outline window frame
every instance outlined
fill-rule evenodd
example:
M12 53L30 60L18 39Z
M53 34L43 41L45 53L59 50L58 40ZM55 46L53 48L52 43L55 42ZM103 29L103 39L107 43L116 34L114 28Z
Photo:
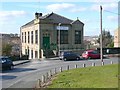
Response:
M81 44L82 43L81 40L81 35L82 35L80 30L75 30L75 44ZM77 33L79 34L76 34Z
M69 34L68 35L68 30L60 30L60 44L69 44L68 36ZM57 38L58 36L57 41L57 45L59 42L59 30L57 30Z

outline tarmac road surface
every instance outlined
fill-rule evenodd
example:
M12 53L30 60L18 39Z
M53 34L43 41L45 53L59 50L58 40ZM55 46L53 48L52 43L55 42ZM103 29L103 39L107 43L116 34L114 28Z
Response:
M2 84L1 88L34 88L36 83L38 79L41 79L42 75L44 75L50 70L52 70L52 73L54 73L54 69L57 68L57 72L59 71L60 67L63 67L63 70L67 70L66 69L69 64L70 68L70 69L75 68L76 63L78 67L78 68L82 68L84 63L87 67L92 65L93 61L96 65L97 66L101 66L101 60L99 59L84 60L76 61L77 60L73 61L64 61L51 59L47 59L45 60L40 61L38 60L32 60L31 62L20 65L15 66L13 70L9 70L5 71L2 73L0 73L0 82L1 82L0 84ZM112 60L114 64L118 63L118 62L120 59L120 58L116 57L112 57L114 58L104 59L104 63L105 65L110 64Z

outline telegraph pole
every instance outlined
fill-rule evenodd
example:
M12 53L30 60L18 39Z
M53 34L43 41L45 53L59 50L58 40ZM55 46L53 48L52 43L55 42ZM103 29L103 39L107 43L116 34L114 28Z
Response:
M101 33L100 38L100 50L101 60L103 63L103 51L102 47L103 49L102 40L102 6L100 6L100 29Z
M61 23L59 23L59 36L58 34L59 38L59 45L58 43L59 49L59 57L60 55L60 33L61 27Z

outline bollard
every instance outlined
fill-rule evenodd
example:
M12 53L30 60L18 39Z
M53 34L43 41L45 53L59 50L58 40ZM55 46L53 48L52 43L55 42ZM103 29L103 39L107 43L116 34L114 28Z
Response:
M41 87L41 79L39 79L38 82L39 87Z
M83 64L83 67L86 67L86 64Z
M49 73L49 77L53 76L52 75L52 71L50 69Z
M40 82L45 83L46 82L45 79L45 75L42 75L42 81Z
M42 84L41 86L41 80L39 79L38 78L37 83L35 87L37 88L41 88Z
M62 67L60 67L60 72L62 72Z
M55 67L55 74L57 74L57 71Z
M67 69L68 71L70 69L68 64Z
M49 78L49 73L47 71L46 76L46 80L50 79Z
M104 64L104 62L102 62L102 67Z
M77 64L76 63L75 68L77 68Z
M113 64L113 61L111 61L111 64Z
M92 63L92 66L95 66L95 63Z

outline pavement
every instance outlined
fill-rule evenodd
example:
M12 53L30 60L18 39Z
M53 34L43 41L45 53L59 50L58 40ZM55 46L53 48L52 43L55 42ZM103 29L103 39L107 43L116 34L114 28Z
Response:
M13 61L14 66L26 63L30 62L30 60L21 60L17 61Z
M18 61L13 61L13 63L15 67L16 65L24 64L35 60L18 60ZM54 57L54 58L43 58L43 59L39 59L41 62L42 60L48 60L49 59L49 60L59 60L59 57ZM36 61L36 60L35 61Z
M35 60L20 60L18 61L13 61L14 66L26 63L33 61ZM59 57L55 57L51 58L47 58L39 59L40 61L45 60L49 60L47 59L52 60L59 60ZM112 55L105 55L105 57L119 57L120 55L120 54L114 54L116 55L110 54Z

